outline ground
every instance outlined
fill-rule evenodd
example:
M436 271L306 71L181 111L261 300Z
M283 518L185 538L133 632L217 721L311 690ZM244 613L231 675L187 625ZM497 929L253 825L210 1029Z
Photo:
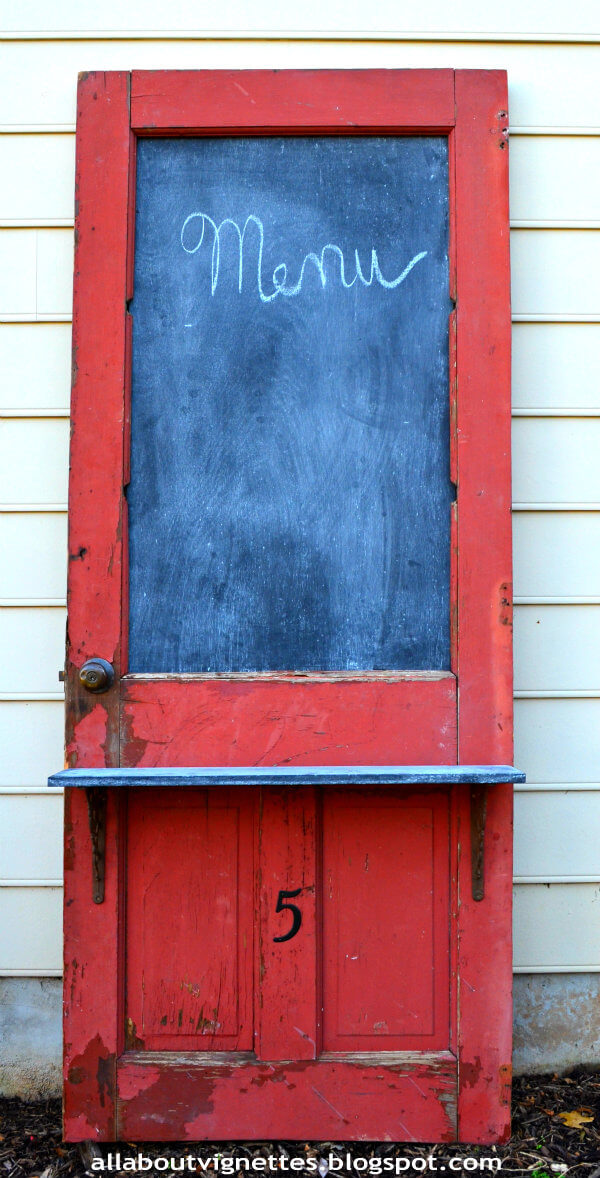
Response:
M324 1178L328 1170L324 1162L331 1153L344 1160L349 1152L352 1159L373 1159L371 1173L377 1168L377 1160L395 1157L413 1159L433 1154L439 1170L450 1157L497 1157L502 1160L501 1175L529 1173L535 1178L558 1178L567 1172L571 1178L600 1178L600 1072L578 1070L567 1075L527 1076L516 1079L513 1090L513 1134L508 1145L496 1147L462 1147L352 1143L348 1144L264 1142L242 1143L231 1142L178 1145L174 1143L145 1145L124 1143L120 1146L121 1158L136 1156L140 1152L150 1158L213 1157L218 1154L236 1157L312 1157L320 1160L320 1178ZM115 1146L80 1147L62 1144L59 1100L32 1102L0 1098L0 1178L79 1178L95 1172L94 1157L106 1159ZM408 1173L423 1172L418 1162ZM345 1165L340 1174L349 1173Z

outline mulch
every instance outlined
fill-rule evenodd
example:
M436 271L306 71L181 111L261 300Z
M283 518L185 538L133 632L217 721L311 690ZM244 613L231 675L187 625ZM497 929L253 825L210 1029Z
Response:
M208 1158L220 1154L235 1158L308 1157L323 1159L319 1166L320 1178L327 1176L327 1156L373 1159L373 1171L380 1164L374 1160L398 1157L414 1159L434 1154L436 1167L443 1169L444 1161L452 1157L497 1157L502 1160L501 1175L530 1173L533 1178L560 1178L564 1173L575 1178L600 1178L600 1073L579 1069L563 1076L554 1075L518 1077L513 1086L513 1130L511 1140L504 1146L442 1146L353 1143L226 1142L193 1144L121 1143L121 1159L143 1153L147 1158ZM0 1178L80 1178L100 1171L92 1168L93 1158L106 1158L116 1146L72 1145L62 1143L60 1100L54 1099L30 1102L0 1097ZM407 1171L409 1175L421 1172L415 1168ZM186 1160L186 1173L193 1172ZM346 1166L338 1173L349 1174ZM152 1168L150 1175L162 1172Z

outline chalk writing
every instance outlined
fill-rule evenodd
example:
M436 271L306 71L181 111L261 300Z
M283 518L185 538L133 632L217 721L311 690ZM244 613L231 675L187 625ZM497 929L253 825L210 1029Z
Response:
M392 290L399 286L418 263L427 256L427 250L416 254L397 277L387 280L382 274L376 249L371 249L370 269L367 277L363 270L357 249L354 250L355 273L351 280L347 279L343 250L338 246L329 242L323 246L319 255L311 251L305 255L297 281L288 285L288 268L285 262L279 263L274 269L271 280L274 288L271 293L265 293L262 279L264 239L264 227L261 219L251 214L247 217L242 230L237 222L227 217L218 224L205 212L193 212L184 220L180 235L181 245L186 253L195 254L203 244L207 225L212 232L211 278L211 294L214 296L219 281L221 250L221 233L226 226L230 226L238 236L238 292L242 293L244 268L244 248L247 231L251 225L258 231L257 286L259 297L263 303L270 303L281 295L287 298L296 297L301 291L306 267L310 263L315 266L323 288L327 286L327 274L325 266L326 255L331 254L339 260L339 275L342 286L346 289L352 288L358 280L364 287L371 287L374 281L385 289Z

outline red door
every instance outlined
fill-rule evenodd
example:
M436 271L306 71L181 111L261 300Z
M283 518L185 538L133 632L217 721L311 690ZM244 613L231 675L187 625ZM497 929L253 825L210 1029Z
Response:
M377 71L361 73L88 75L80 81L78 123L78 236L75 283L68 666L70 767L269 767L493 764L511 762L506 213L505 81L500 74ZM68 790L66 885L66 1125L69 1138L183 1139L222 1138L492 1140L507 1131L505 1090L510 1053L510 787L498 785L489 799L485 840L485 900L472 899L470 843L473 814L469 786L451 784L335 787L314 784L108 790L104 902L92 903L90 825L84 791ZM172 329L163 311L175 301L167 275L145 282L165 204L144 203L144 177L185 178L197 146L207 135L218 184L234 183L239 160L264 182L258 137L293 165L309 135L325 154L349 129L365 132L348 159L371 177L371 145L411 136L427 160L443 141L447 208L445 338L445 420L431 474L411 442L401 468L415 473L405 514L419 514L419 497L445 469L447 512L437 512L439 560L407 561L404 583L376 556L392 604L406 594L406 612L376 617L382 655L343 656L347 608L330 607L339 647L321 663L323 548L295 566L297 540L275 550L282 523L263 509L277 500L259 450L267 435L289 448L282 421L309 437L304 467L321 446L329 461L291 478L279 503L299 502L314 536L355 484L340 482L345 449L354 446L352 470L389 469L376 518L385 517L399 463L386 457L386 409L363 398L363 380L344 378L340 433L320 439L319 422L331 420L331 381L308 383L319 417L297 401L285 370L276 388L290 397L253 407L252 379L243 376L244 417L227 397L231 376L216 377L213 401L201 370L202 412L181 398L177 375L205 362L189 343L196 306L182 303L175 366L158 351ZM245 224L236 210L239 254L190 195L176 224L182 248L174 272L199 263L189 282L210 281L206 305L218 306L228 257L241 285ZM353 502L364 527L330 533L335 568L358 567L374 529L373 502L361 484ZM284 333L296 289L278 264L264 290L258 264L256 317L278 296ZM116 683L100 696L81 687L80 668L92 656L113 664ZM231 331L228 374L235 365L236 326L226 304L204 348L211 366ZM264 639L260 614L278 619L300 597L307 602L301 640L286 646L289 625L272 626ZM370 268L355 262L358 286L390 290L396 281L372 249ZM320 247L340 257L332 236L306 252L317 289L332 283ZM420 642L408 609L436 599L442 637L436 647L432 606ZM251 544L234 501L239 478L250 518L261 507L262 530ZM358 632L371 607L368 591L353 583L347 602L364 592L346 632ZM394 386L396 367L377 345L378 389ZM407 283L426 253L415 248L393 274ZM259 594L242 556L264 548ZM264 350L269 331L258 317L242 334ZM246 596L246 613L227 615L229 585ZM190 487L198 488L203 511L179 512ZM426 547L430 524L426 507L413 530ZM248 231L267 235L268 221L253 213ZM314 516L302 497L311 485L319 491ZM307 317L303 334L318 348L316 325ZM171 422L192 421L187 434L171 435ZM200 569L195 558L208 544L215 548ZM482 950L493 945L493 976ZM341 263L342 295L352 285ZM172 164L170 143L185 143Z

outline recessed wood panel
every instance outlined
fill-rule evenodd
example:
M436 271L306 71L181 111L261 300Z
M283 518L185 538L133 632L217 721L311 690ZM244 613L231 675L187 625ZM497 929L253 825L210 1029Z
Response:
M324 1046L326 1050L356 1051L448 1047L449 974L448 955L449 933L448 883L449 879L448 796L444 793L425 792L410 795L352 794L329 790L324 796L323 837L323 880Z
M253 884L252 799L246 791L219 791L159 792L151 797L144 791L133 791L129 804L127 923L128 965L126 1015L129 1040L150 1049L234 1050L251 1047L253 922L252 917Z
M390 678L324 677L306 678L277 677L225 679L146 679L126 678L122 681L121 766L256 765L433 764L456 764L456 679L449 675L441 677Z

